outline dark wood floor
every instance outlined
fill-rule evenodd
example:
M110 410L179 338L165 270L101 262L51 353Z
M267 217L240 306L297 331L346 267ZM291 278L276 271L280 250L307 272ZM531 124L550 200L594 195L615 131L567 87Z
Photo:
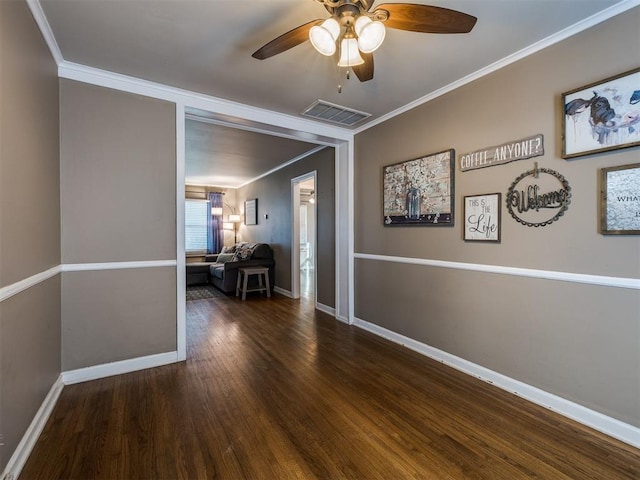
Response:
M196 301L187 303L188 331L188 362L66 387L20 478L25 479L330 479L582 479L640 479L639 451L473 378L361 330L340 323L302 303L276 295L271 300L254 296L243 302L231 297Z

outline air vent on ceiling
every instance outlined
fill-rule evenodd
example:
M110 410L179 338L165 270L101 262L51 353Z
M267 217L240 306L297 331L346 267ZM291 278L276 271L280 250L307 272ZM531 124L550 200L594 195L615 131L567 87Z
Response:
M302 112L302 115L321 120L342 125L351 126L371 116L371 114L351 109L322 100L317 100Z

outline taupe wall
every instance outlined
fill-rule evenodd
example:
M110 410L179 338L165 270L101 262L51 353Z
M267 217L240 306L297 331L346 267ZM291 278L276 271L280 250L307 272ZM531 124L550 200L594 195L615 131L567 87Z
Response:
M0 287L5 287L60 264L59 142L57 67L24 1L0 1ZM4 468L48 392L60 374L60 277L56 276L2 301L0 305L0 435L0 472Z
M60 258L59 156L58 125L58 91L57 68L25 3L21 1L2 2L2 57L1 86L2 98L1 121L2 187L0 191L2 223L0 250L2 265L0 272L0 286L6 286L59 264Z
M63 273L63 328L62 333L63 367L65 371L176 350L176 274L175 267L139 268L127 270L109 270L82 272Z
M171 103L68 80L61 80L61 195L63 216L62 229L62 259L64 263L86 263L176 259L175 151L175 106Z
M598 168L638 162L640 151L635 148L565 161L560 158L561 93L630 69L640 64L638 49L629 49L629 38L638 39L639 7L622 15L366 131L356 137L355 184L355 252L589 274L638 278L640 271L640 241L638 236L603 236L598 233ZM358 259L355 265L355 316L563 397L633 425L640 426L640 292L634 290ZM532 168L534 159L468 172L455 171L455 227L384 227L382 221L382 166L451 148L462 154L539 133L544 134L546 155L536 159L540 166L556 170L568 178L573 194L569 210L558 222L537 229L519 225L502 206L502 242L498 244L465 243L462 239L462 197L468 195L506 191L518 175Z
M61 80L61 160L62 260L66 264L136 261L176 260L175 105L166 102L67 80ZM175 268L156 268L64 273L62 285L63 350L62 367L65 371L144 355L174 351L176 347L176 289Z
M275 286L291 291L291 254L292 240L291 179L316 170L317 226L317 301L325 306L335 307L335 152L333 148L326 148L310 156L238 190L237 199L240 209L244 212L244 200L258 198L258 226L242 226L239 230L238 241L257 241L270 243L274 249L276 264ZM268 214L269 218L265 221L264 214Z

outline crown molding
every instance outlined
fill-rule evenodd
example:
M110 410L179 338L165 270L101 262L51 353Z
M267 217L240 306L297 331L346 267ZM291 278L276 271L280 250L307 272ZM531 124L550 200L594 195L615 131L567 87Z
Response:
M247 181L235 188L241 188L278 171L283 169L288 166L306 158L326 148L326 147L321 145L308 151L270 170L248 181Z
M58 66L60 77L174 102L234 117L290 129L294 131L326 137L330 143L332 139L346 141L352 140L355 135L485 76L596 25L640 5L640 0L624 0L602 11L498 61L375 119L356 129L347 129L335 127L293 116L251 106L132 77L85 66L64 60L63 56L40 4L39 0L26 0L29 7Z
M61 51L53 34L53 32L41 6L39 0L25 0L42 34L57 65L60 65L64 60Z
M72 80L167 101L193 108L212 112L238 121L237 125L248 125L244 121L249 121L249 126L256 123L258 128L262 125L274 126L298 132L295 137L300 140L334 145L340 141L350 141L353 137L353 132L342 128L330 126L301 118L215 97L133 77L82 65L67 61L63 61L58 66L58 74L60 78ZM232 121L235 127L236 122Z
M624 0L608 8L533 44L443 87L413 101L393 111L379 117L352 131L356 135L406 112L492 73L555 44L640 5L640 0Z

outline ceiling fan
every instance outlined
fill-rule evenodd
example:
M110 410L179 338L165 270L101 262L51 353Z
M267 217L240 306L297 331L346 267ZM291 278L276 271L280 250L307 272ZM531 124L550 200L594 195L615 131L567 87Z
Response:
M426 5L402 3L383 4L370 11L375 0L314 0L324 6L331 15L328 19L316 19L295 28L269 42L252 54L254 58L263 60L281 53L309 40L319 53L329 56L339 54L338 66L351 68L361 82L372 80L374 71L373 53L382 43L386 32L385 27L413 32L447 34L470 32L478 19L473 16L446 8Z

